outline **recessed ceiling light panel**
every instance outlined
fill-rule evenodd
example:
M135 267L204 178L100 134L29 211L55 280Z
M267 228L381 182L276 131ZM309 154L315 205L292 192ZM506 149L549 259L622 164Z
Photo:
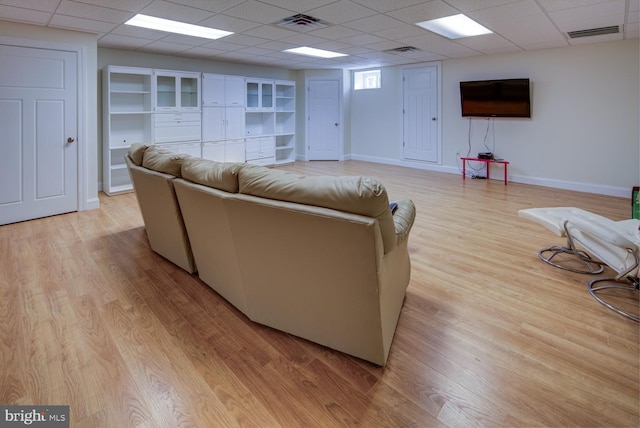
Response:
M285 50L284 52L288 52L293 53L310 56L324 58L332 58L346 56L348 55L340 53L324 50L308 47L300 47L298 48L294 48Z
M135 26L162 31L203 38L212 39L214 40L234 33L232 32L205 27L156 17L141 14L137 14L124 24Z
M453 39L492 33L492 31L474 21L462 14L455 15L446 17L417 23L417 25L448 38Z

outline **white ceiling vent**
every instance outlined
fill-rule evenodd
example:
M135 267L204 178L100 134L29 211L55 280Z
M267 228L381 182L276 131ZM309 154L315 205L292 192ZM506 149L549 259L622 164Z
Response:
M304 32L315 30L328 27L330 25L328 23L317 18L307 15L302 14L298 14L283 19L275 23L276 26L278 26L297 31Z
M402 53L407 52L418 51L419 49L415 47L411 46L403 46L401 47L395 48L386 50L386 52L395 53Z
M578 38L585 37L602 35L611 34L615 34L620 33L619 26L615 25L617 26L612 26L581 30L571 31L567 33L570 38Z

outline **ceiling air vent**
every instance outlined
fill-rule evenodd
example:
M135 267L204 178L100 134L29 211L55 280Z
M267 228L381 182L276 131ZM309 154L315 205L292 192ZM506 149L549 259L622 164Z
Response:
M387 50L386 52L399 52L401 53L414 51L418 51L419 49L415 47L411 46L404 46L396 48Z
M328 27L330 25L328 23L317 18L310 16L302 14L298 14L283 19L275 23L275 25L286 28L298 31L305 32L319 29Z
M619 33L619 26L610 26L608 27L603 27L583 30L571 31L567 33L570 38L576 38L601 35L612 34Z

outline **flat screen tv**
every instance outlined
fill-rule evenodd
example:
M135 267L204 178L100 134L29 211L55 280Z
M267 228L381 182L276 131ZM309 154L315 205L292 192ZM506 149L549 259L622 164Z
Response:
M530 83L528 78L522 78L520 79L509 79L460 82L461 108L463 117L531 117L530 106Z

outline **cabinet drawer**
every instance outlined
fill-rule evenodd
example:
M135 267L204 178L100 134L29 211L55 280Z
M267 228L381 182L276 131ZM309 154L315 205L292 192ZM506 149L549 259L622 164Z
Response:
M275 158L273 157L267 157L269 158L251 159L251 160L247 158L247 163L253 164L254 165L267 166L275 164Z
M192 122L196 121L200 122L201 118L201 113L197 112L198 113L156 113L154 116L154 124L158 125L166 123L171 123Z
M156 126L154 130L154 139L155 143L189 141L200 141L201 130L200 123L187 122L178 125L168 126Z
M249 160L258 159L262 158L275 157L275 149L266 149L268 150L255 151L251 151L247 150L246 153L246 159Z

